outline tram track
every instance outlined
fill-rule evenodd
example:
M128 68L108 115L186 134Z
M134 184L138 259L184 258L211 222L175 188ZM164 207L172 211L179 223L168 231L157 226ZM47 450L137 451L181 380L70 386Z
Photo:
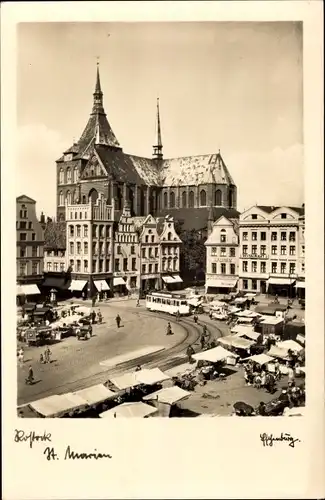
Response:
M180 321L176 321L173 316L163 313L157 314L139 311L128 311L137 316L150 317L167 320L172 324L180 326L185 330L185 336L179 342L172 346L159 352L150 354L127 361L117 365L104 371L102 370L88 376L76 379L57 386L34 393L32 397L26 397L18 398L18 405L28 404L33 401L55 394L63 394L69 392L74 392L93 385L104 383L110 378L119 376L126 372L131 371L140 365L146 368L152 368L157 367L162 370L166 370L179 365L186 361L185 353L188 346L191 345L196 346L202 333L202 327L206 325L208 335L211 339L211 327L219 338L222 334L221 329L210 321L200 319L198 325L191 319L182 317Z

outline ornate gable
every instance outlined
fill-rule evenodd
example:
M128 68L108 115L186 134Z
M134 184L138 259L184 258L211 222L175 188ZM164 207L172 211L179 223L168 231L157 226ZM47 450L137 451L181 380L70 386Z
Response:
M82 178L85 179L103 177L107 177L108 173L106 169L98 156L95 151L93 151L84 169L82 174Z
M174 221L173 218L166 218L164 222L164 225L162 231L160 235L160 239L161 243L181 243L181 240L176 232L174 225Z

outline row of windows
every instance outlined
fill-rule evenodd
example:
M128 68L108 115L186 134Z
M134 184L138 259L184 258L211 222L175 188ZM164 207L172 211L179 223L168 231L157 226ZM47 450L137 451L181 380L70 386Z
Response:
M82 261L78 258L75 262L72 258L70 261L70 266L74 272L83 272L88 273L89 271L89 264L88 260L84 260ZM93 267L92 272L109 272L109 270L110 260L108 259L107 258L105 262L104 259L100 259L99 261L93 260ZM104 267L106 261L106 269L105 271ZM83 265L83 270L82 267L82 263Z
M133 254L135 254L136 253L135 248L134 244L133 246L132 244L130 248L130 253ZM117 247L117 254L122 254L122 248L119 244Z
M115 272L126 271L136 271L137 269L137 259L133 257L131 259L131 263L129 263L129 259L127 258L119 259L121 258L116 258L114 262L114 270Z
M142 264L142 266L141 268L142 274L150 274L155 273L156 275L159 271L159 268L157 263L155 264Z
M257 245L251 245L251 255L255 255L255 256L259 255L262 256L266 257L266 245L260 245L260 250L259 254L257 254L258 249ZM280 248L280 255L287 255L287 253L288 249L286 245L281 245ZM296 255L296 248L294 245L290 246L289 247L289 255L294 256ZM271 254L273 255L277 255L278 251L278 247L276 245L272 245L271 248ZM248 255L248 245L243 245L242 248L242 255L244 256Z
M22 241L27 241L27 233L20 233L19 236L19 240ZM31 241L36 241L36 235L37 234L33 233L31 235Z
M117 234L116 236L116 240L120 242L132 243L130 242L136 242L136 235L134 234Z
M225 263L221 263L223 264L220 264L220 274L227 274L227 267ZM234 275L236 274L236 268L235 264L230 264L229 269L229 274ZM211 268L212 275L213 274L218 274L218 267L216 263L212 263Z
M176 306L183 305L187 305L187 302L183 300L171 299L163 299L163 298L147 296L147 301L159 304L169 305Z
M64 257L65 255L65 251L59 250L44 250L44 256L47 257Z
M296 273L296 264L294 263L289 263L289 267L288 268L287 263L283 262L280 263L280 267L278 267L278 263L276 262L271 262L271 272L272 274L276 274L280 268L280 273L283 274L285 273L294 274ZM260 262L259 272L258 269L258 262L254 261L251 262L251 270L249 271L248 262L249 261L243 261L242 266L242 270L243 272L251 272L255 273L256 272L265 273L267 272L266 267L266 262Z
M291 241L296 241L296 234L293 230L289 232L289 238L287 232L288 231L281 231L280 233L280 237L281 241L287 241L287 236L290 242ZM251 234L251 240L256 241L258 240L258 236L261 241L266 241L266 232L262 231L258 233L257 231L252 231ZM274 232L271 232L271 241L277 241L278 237L278 233L276 231L272 231ZM248 232L243 232L242 235L242 239L247 241L248 239Z
M65 267L65 264L61 262L61 263L54 262L52 266L52 264L53 263L49 262L47 264L47 271L50 272L52 271L52 267L54 272L61 271L59 272L63 272Z
M31 248L32 250L31 255L28 254L31 253L27 249L31 247L23 248L20 248L20 256L21 258L34 257L38 257L39 255L39 247L37 246L32 246Z
M236 249L232 247L230 248L229 249L229 256L231 257L235 257L236 253ZM221 247L220 250L220 256L224 256L224 258L227 254L227 250L226 247ZM217 255L217 247L212 247L211 252L212 255Z
M159 248L157 247L153 248L149 247L150 248L142 248L142 258L158 258L159 256Z
M19 213L20 214L20 218L27 218L27 211L25 205L21 205L23 206L20 208L22 208Z
M79 180L79 172L77 167L73 167L75 168L73 170L68 167L65 173L63 168L60 168L59 175L59 184L64 184L77 183Z
M188 207L193 208L195 205L195 194L192 189L187 195L187 191L183 191L181 194L181 206L184 208ZM172 190L169 195L169 204L168 201L168 194L166 191L163 195L163 202L164 208L176 208L176 198L175 194ZM199 194L199 206L207 206L207 196L206 192L203 188ZM214 197L214 206L222 206L222 193L220 190L216 190ZM229 195L229 199L228 201L230 207L233 203L232 195L231 191Z
M27 274L27 263L20 263L19 270L19 276L26 276ZM32 265L32 269L31 274L34 275L38 275L39 273L39 263L35 262L33 262Z

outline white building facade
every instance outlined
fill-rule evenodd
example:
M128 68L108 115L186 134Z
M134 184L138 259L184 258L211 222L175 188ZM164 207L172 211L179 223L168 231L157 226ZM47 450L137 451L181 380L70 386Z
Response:
M254 206L242 213L239 219L239 239L240 243L239 262L239 289L260 293L267 293L288 296L295 295L295 286L298 279L300 254L302 246L301 240L302 234L300 227L299 219L304 212L304 207L282 207Z
M206 278L205 289L206 293L221 294L228 293L237 289L239 274L239 244L238 219L228 219L222 216L212 224L209 233L210 233L205 243L206 249Z
M67 268L71 271L72 281L70 287L71 291L83 292L92 295L93 293L92 287L94 286L98 293L107 292L113 285L113 234L114 206L109 206L103 197L99 197L94 203L90 197L89 203L81 204L66 204L66 229L67 233L66 264Z

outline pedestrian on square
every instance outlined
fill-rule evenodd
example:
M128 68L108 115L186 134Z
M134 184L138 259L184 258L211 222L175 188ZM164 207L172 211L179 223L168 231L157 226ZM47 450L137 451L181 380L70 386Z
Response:
M21 366L24 362L24 352L23 348L20 348L19 352L18 350L18 359Z
M139 297L137 300L136 307L140 307L140 302Z
M34 381L34 376L32 366L30 365L29 367L28 376L26 380L26 383L32 384Z
M91 319L93 325L95 323L96 315L95 311L93 310L91 314Z
M43 364L44 364L44 357L42 353L40 355L40 363Z
M169 321L167 325L167 330L166 335L171 335L173 334L170 323Z
M201 345L201 349L203 350L205 346L205 337L202 333L200 340Z
M195 314L193 318L194 321L197 325L198 321L198 316Z
M101 324L102 322L102 314L100 310L99 309L97 315L98 319L98 323Z
M192 345L188 346L186 353L188 357L188 361L189 363L193 363L193 361L194 361L192 357L195 352L192 346L190 346Z
M121 320L121 316L120 318L119 314L117 314L116 319L116 323L118 328L120 328Z
M203 336L206 336L207 334L207 327L205 324L203 327Z

